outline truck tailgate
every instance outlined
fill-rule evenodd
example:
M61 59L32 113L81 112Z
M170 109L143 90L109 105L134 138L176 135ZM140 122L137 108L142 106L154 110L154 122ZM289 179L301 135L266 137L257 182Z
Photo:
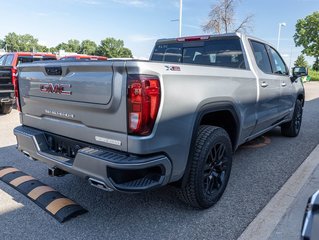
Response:
M53 62L25 64L19 66L19 83L20 97L22 112L22 123L25 125L67 137L120 150L127 151L127 132L126 109L126 79L125 62L73 62L51 61Z

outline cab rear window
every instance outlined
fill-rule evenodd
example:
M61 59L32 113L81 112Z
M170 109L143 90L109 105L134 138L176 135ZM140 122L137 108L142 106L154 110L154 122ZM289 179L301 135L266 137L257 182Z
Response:
M239 38L229 38L225 39L213 39L206 41L185 42L163 43L159 43L155 46L151 60L156 61L178 63L184 63L204 65L235 68L242 69L246 69L245 62L241 45Z
M37 56L19 56L18 59L18 64L21 63L29 63L37 61L51 60L55 60L57 59L53 57Z

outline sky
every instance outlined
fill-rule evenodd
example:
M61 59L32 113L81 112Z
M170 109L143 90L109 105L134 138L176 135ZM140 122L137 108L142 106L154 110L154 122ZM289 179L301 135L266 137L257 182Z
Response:
M89 39L94 41L98 44L101 40L110 37L123 40L126 46L132 50L134 57L141 58L148 58L157 38L163 38L178 37L179 31L179 21L171 21L179 19L179 0L47 0L1 0L0 5L1 26L0 31L0 39L10 32L15 32L19 34L30 34L39 39L39 43L52 47L62 42L66 42L70 39L84 40ZM253 31L249 34L262 39L276 46L278 35L279 23L286 22L286 27L281 28L280 51L289 67L291 66L302 49L294 46L293 36L295 32L295 25L298 19L303 18L315 11L319 11L319 0L241 0L237 3L235 17L238 23L247 15L253 14ZM183 0L183 21L182 36L204 35L201 26L207 22L210 9L217 0ZM313 63L313 58L307 58L309 63Z

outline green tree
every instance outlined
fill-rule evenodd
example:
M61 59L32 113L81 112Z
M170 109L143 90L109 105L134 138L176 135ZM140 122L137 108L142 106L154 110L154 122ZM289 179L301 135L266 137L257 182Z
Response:
M79 53L80 51L80 43L79 41L74 39L69 39L67 43L61 42L63 43L58 44L56 47L57 50L65 50L67 52L72 52Z
M303 19L299 19L296 24L296 32L294 36L295 45L298 46L302 46L304 49L301 51L308 56L312 56L316 58L316 62L318 62L319 60L319 11L317 11L307 16Z
M236 6L236 2L241 0L218 0L216 4L213 5L211 10L210 10L208 22L202 26L203 32L212 32L220 34L220 33L237 32L237 31L242 32L246 32L252 29L251 24L254 15L249 15L244 18L237 26L236 23L235 14Z
M122 56L120 57L125 57L132 58L133 56L133 55L130 49L124 47L122 50Z
M9 33L5 36L4 41L8 51L18 51L20 50L20 46L19 35L15 34L17 33L11 32L13 33Z
M68 41L69 51L72 52L74 52L79 53L80 51L80 41L75 39L71 39L69 40Z
M314 63L312 69L316 71L319 71L319 59L317 59Z
M8 51L25 51L27 52L38 51L38 49L44 49L44 46L39 45L38 43L38 39L29 34L19 35L13 32L7 34L4 39L4 45L7 47Z
M5 48L5 44L4 40L0 39L0 49L1 49Z
M127 48L124 47L124 43L122 40L118 40L114 38L104 38L106 39L102 40L97 50L97 54L103 56L105 56L109 58L116 58L127 57L131 57L133 56L131 50Z
M34 49L38 52L49 52L49 48L47 46L41 45L37 45L36 49Z
M64 50L68 52L69 51L69 47L67 43L61 42L63 43L58 44L55 48L57 51L60 50Z
M299 55L294 63L294 66L299 67L307 67L308 65L307 61L305 59L304 55L302 54L300 55Z
M26 35L19 35L19 47L20 51L31 51L29 52L35 51L38 46L39 46L38 41L39 40L33 37L33 36L29 34L24 34Z
M48 47L48 52L54 53L58 52L58 49L55 47L50 47L49 49Z
M86 40L82 41L79 53L84 54L93 55L95 54L97 49L97 44L93 41L89 40Z

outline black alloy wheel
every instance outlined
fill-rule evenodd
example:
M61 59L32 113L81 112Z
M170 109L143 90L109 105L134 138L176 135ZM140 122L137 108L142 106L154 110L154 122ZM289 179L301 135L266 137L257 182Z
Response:
M283 136L291 137L295 137L298 136L301 128L302 119L303 111L301 100L297 99L295 105L293 116L292 120L288 122L281 125L281 132Z
M213 206L221 197L227 185L231 170L233 152L231 142L228 133L222 128L213 126L203 125L199 128L194 146L192 148L192 152L190 160L190 165L191 164L189 172L185 176L185 184L181 186L180 193L181 199L194 208L204 209Z

